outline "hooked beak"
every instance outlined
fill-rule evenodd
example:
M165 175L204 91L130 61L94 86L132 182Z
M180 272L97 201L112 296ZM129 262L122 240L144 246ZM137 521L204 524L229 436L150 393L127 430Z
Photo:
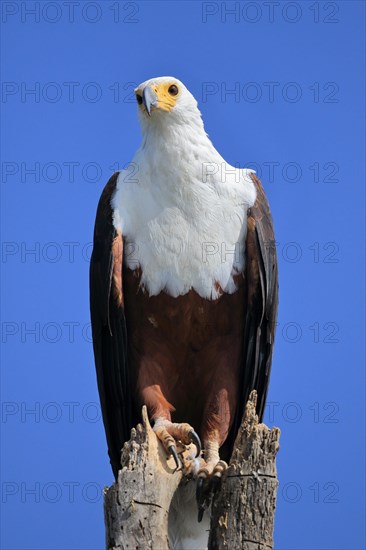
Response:
M142 98L143 104L148 115L149 116L151 116L151 112L152 108L156 108L158 103L158 97L156 93L154 92L150 86L146 86L143 91L142 96Z

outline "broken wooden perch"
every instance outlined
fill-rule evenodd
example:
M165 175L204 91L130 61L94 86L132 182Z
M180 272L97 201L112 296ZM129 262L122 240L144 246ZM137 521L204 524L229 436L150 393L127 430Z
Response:
M235 443L229 467L222 480L220 489L215 495L211 508L211 521L208 550L269 550L273 548L274 517L278 484L275 459L279 446L280 429L259 424L256 412L256 392L252 391L246 406L245 413ZM142 409L142 423L131 431L131 438L123 447L121 459L122 468L119 473L118 481L104 491L104 502L107 550L169 550L168 531L169 508L175 492L184 477L184 471L176 469L173 458L167 458L149 423L146 407ZM182 457L188 457L191 449L187 448Z

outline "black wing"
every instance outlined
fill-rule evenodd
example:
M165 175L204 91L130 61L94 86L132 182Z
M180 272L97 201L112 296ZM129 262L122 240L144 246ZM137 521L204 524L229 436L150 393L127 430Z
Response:
M251 176L257 191L257 198L255 204L248 212L246 247L246 261L245 276L247 293L243 349L243 360L241 372L241 382L239 390L239 407L234 423L229 446L233 445L250 392L254 389L257 391L257 412L260 422L263 417L269 382L276 326L278 302L278 272L276 248L274 237L273 223L268 202L261 184L258 178L253 173Z
M99 202L96 217L94 233L94 242L90 268L90 305L93 341L98 387L111 465L115 476L120 468L120 456L123 443L130 438L130 432L132 425L132 412L131 397L127 359L127 336L123 302L122 275L123 243L122 235L118 233L113 226L112 217L111 199L115 190L118 174L116 172L110 179L104 189Z

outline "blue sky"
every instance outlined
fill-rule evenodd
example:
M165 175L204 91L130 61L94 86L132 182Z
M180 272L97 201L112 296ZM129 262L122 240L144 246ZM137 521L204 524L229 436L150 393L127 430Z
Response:
M275 547L279 550L363 550L364 546L364 290L364 10L364 2L106 2L88 2L2 2L2 307L2 549L7 550L101 550L105 544L101 489L112 481L99 408L90 335L88 295L88 264L96 206L101 190L112 172L130 161L141 139L132 92L133 86L153 76L174 75L183 81L198 100L209 135L227 162L257 168L269 198L275 222L280 274L280 304L276 345L266 421L282 429L278 468L280 482L275 529Z

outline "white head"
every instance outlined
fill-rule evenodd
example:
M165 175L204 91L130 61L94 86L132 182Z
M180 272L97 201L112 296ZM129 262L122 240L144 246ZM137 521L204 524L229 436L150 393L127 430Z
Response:
M197 102L193 96L180 80L174 77L166 76L150 79L140 84L135 90L136 99L139 106L139 118L143 130L147 129L152 125L172 125L198 124L203 129L203 125L200 112L197 106Z

